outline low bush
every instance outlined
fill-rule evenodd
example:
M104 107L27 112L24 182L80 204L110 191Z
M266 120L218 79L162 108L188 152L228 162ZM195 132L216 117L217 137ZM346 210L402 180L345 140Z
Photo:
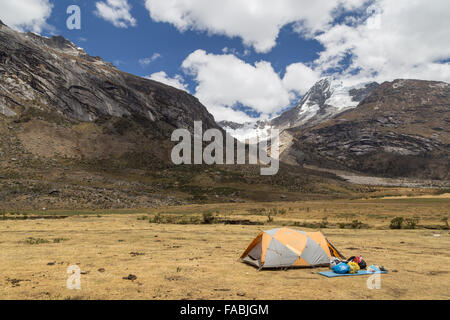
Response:
M390 223L390 229L401 229L404 221L404 218L402 217L396 217L392 219Z
M407 229L415 229L417 227L419 220L418 216L413 218L409 218L405 219L406 226L404 227Z
M26 241L27 244L34 245L48 243L51 241L45 239L39 238L33 238L31 237L26 240Z
M327 218L325 218L327 217L323 218L321 222L319 224L319 228L322 229L327 228L329 223L328 222Z
M203 224L213 224L215 220L215 218L213 214L214 213L208 212L204 212L202 216L203 218Z

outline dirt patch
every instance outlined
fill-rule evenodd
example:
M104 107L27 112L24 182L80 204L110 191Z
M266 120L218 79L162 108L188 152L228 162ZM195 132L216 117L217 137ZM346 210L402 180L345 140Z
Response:
M25 149L32 154L47 158L58 156L73 158L78 158L83 157L91 159L100 158L119 157L136 149L136 144L120 136L103 134L97 130L73 130L72 128L49 123L39 120L31 120L23 125L23 128L18 136Z

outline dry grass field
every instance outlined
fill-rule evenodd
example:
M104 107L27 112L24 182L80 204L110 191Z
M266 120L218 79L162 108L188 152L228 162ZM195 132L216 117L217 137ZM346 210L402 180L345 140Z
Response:
M40 213L42 218L53 216L67 216L63 219L33 219L38 212L4 214L0 224L0 299L232 299L450 299L450 233L445 229L445 220L450 214L450 198L415 198L265 203L238 203L218 205L196 205L127 211L108 211L50 212ZM325 269L298 269L259 272L252 267L236 261L259 231L283 225L306 230L320 229L345 256L361 254L369 264L384 265L391 273L382 276L381 290L369 290L366 284L367 276L328 279L316 273ZM70 290L66 288L67 268L75 264L81 268L81 290ZM390 230L390 220L398 216L419 219L416 229ZM221 221L241 220L240 224L200 224L206 215Z

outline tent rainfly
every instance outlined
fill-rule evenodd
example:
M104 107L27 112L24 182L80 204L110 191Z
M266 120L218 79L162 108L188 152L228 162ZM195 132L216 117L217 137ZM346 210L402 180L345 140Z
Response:
M326 238L321 232L307 232L285 228L278 228L276 229L261 232L253 241L241 257L242 262L255 266L260 269L299 267L310 267L329 266L331 257L335 257L345 259Z

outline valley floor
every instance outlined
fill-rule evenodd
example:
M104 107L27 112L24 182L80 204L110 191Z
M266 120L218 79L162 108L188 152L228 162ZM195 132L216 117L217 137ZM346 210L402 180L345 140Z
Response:
M367 175L363 175L362 173L352 172L341 170L337 170L322 168L316 166L308 165L304 165L304 168L319 171L331 173L351 183L359 185L393 187L416 188L445 188L450 186L450 181L446 180L417 179L411 178L392 178L378 177Z
M0 228L0 299L272 299L450 299L450 232L444 229L445 218L450 215L450 198L435 198L354 200L208 205L196 205L127 211L65 212L46 212L41 218L58 216L65 219L32 219L38 213L26 214L26 220L11 220L25 215L17 213L3 215ZM328 279L316 273L325 269L293 269L286 271L259 271L238 261L240 255L261 229L265 230L285 225L307 230L319 223L323 233L346 256L362 254L368 263L386 266L390 273L382 276L381 290L369 290L366 284L367 276ZM389 230L390 221L396 216L419 218L418 230ZM81 270L81 290L69 290L66 286L68 266L77 265ZM216 219L247 221L248 225L208 224L193 224L211 215ZM351 227L353 221L362 222L365 226L358 225Z

